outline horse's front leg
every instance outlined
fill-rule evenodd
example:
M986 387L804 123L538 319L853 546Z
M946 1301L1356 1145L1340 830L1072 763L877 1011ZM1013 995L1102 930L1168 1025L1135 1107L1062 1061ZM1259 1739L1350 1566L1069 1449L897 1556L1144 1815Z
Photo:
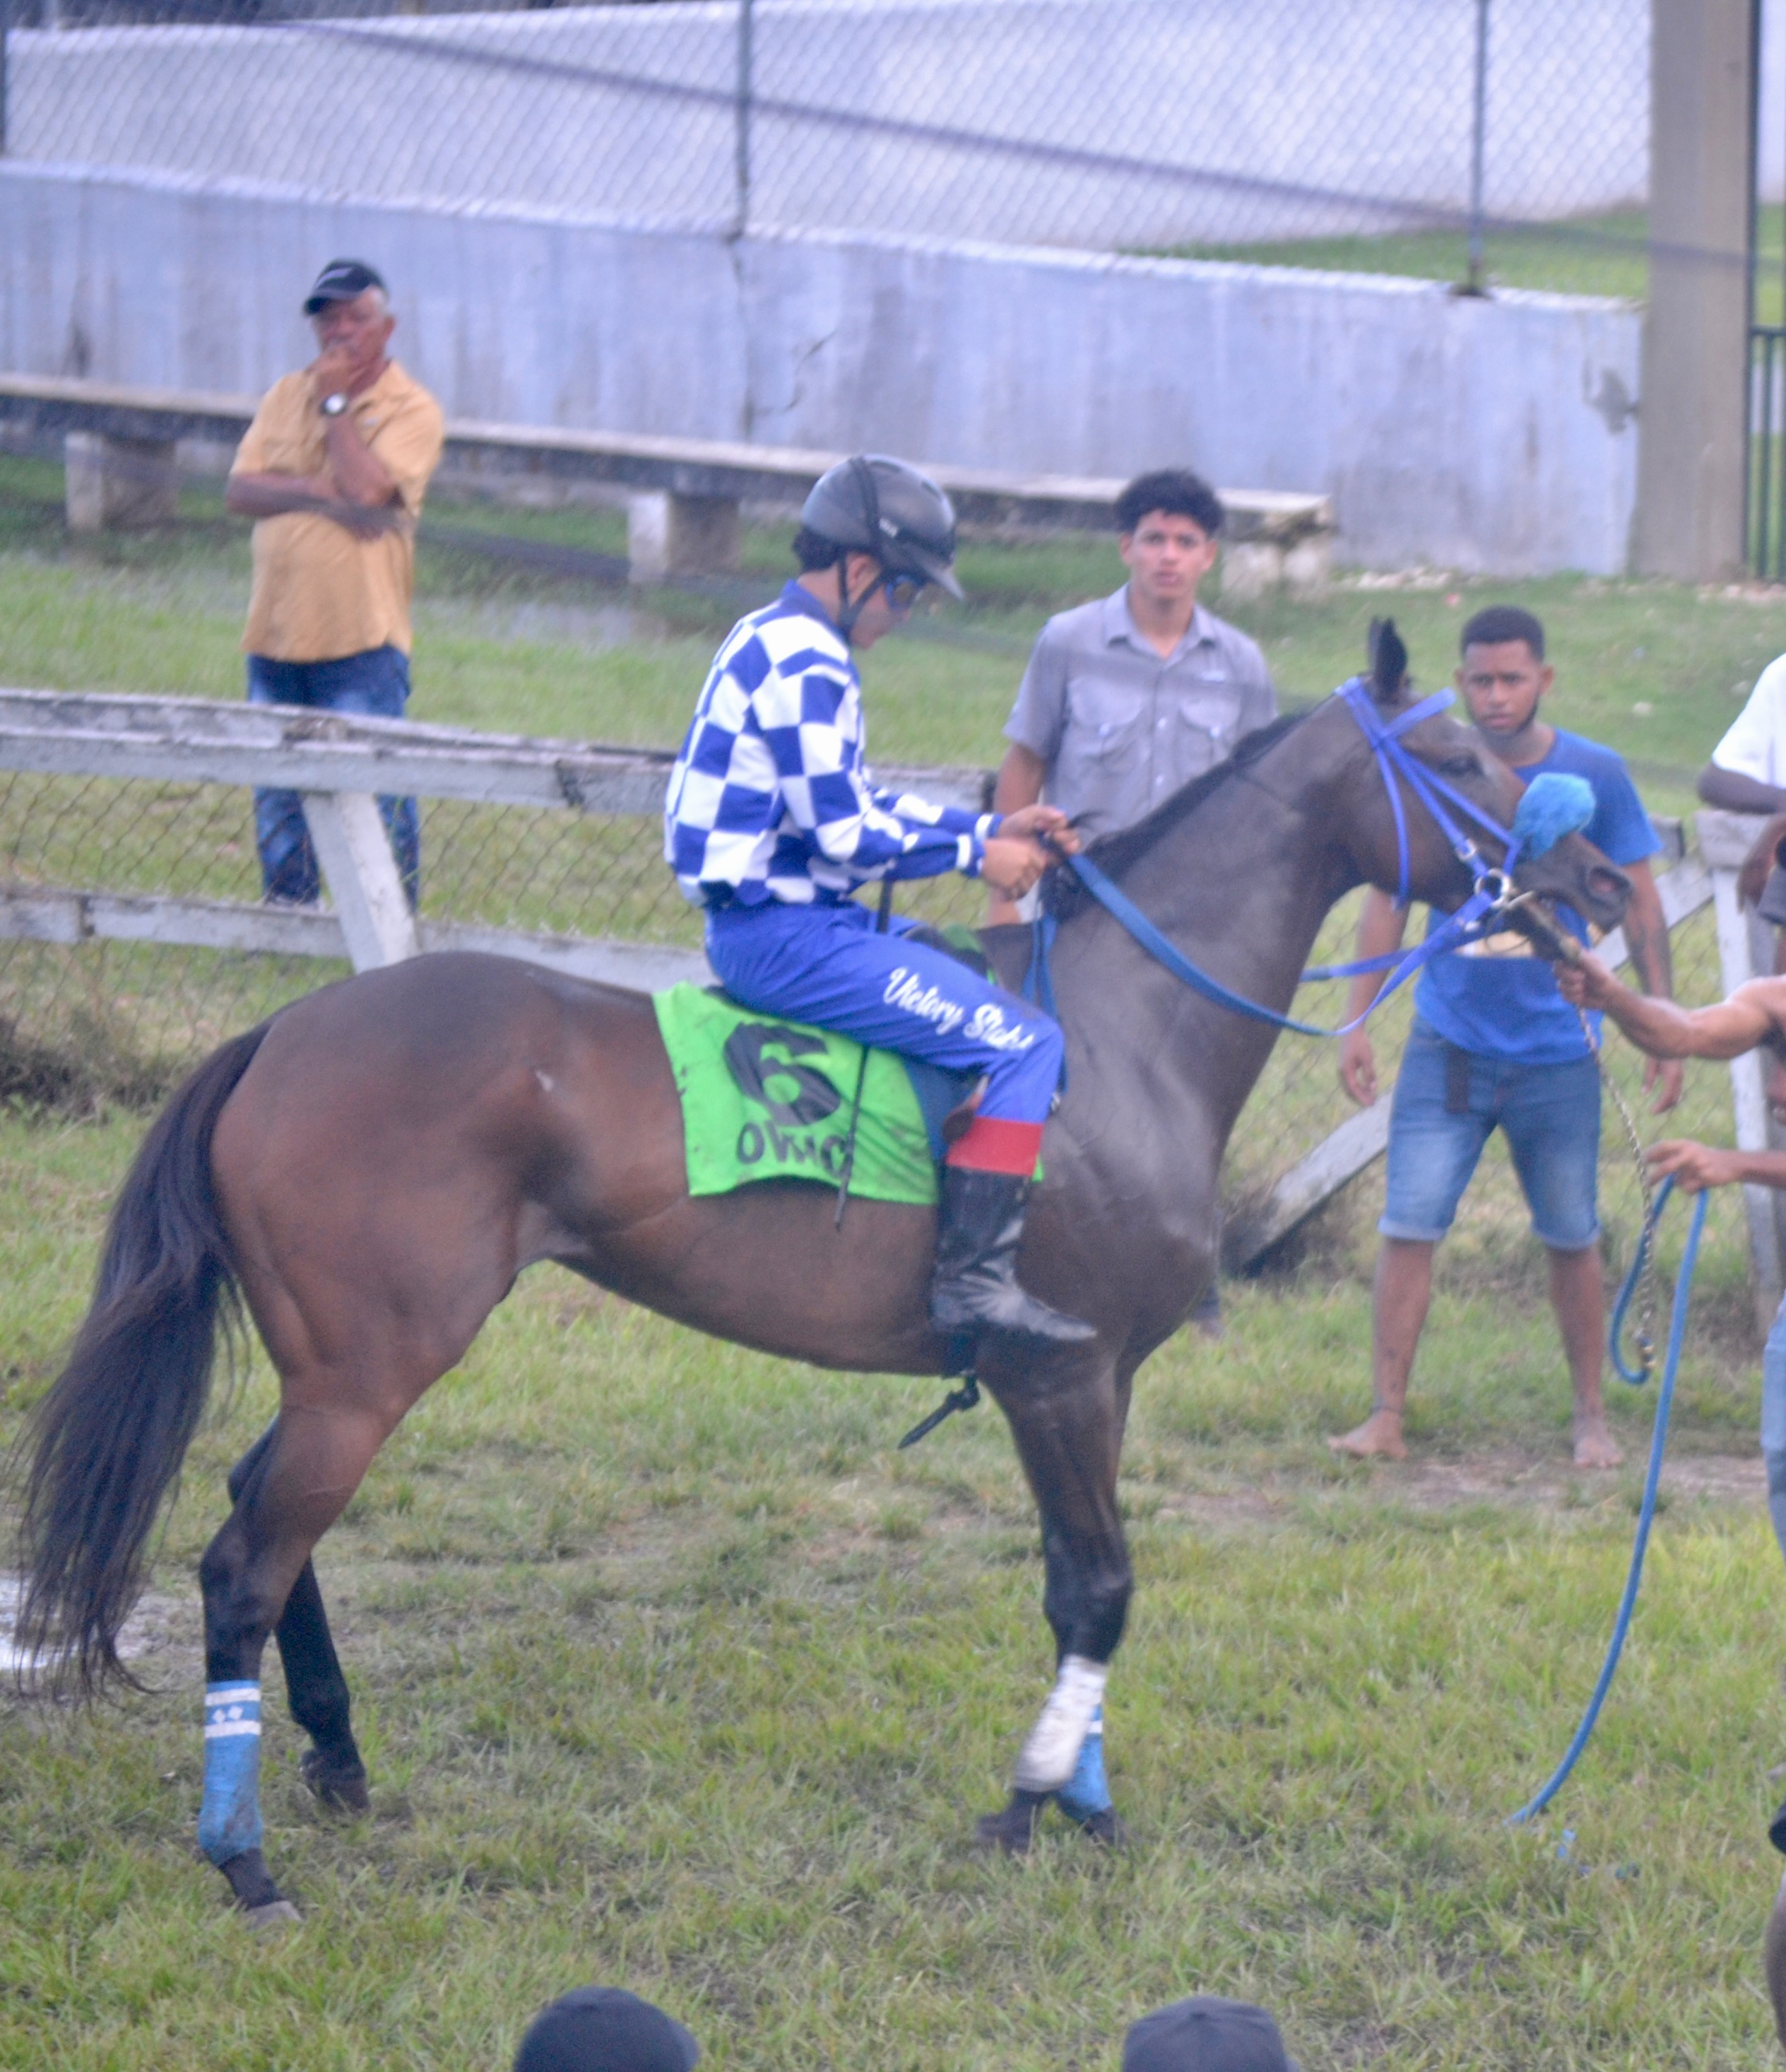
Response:
M1123 1405L1113 1365L1095 1347L1037 1362L1026 1374L988 1374L985 1378L1007 1416L1041 1514L1046 1579L1043 1607L1057 1641L1056 1682L1017 1758L1008 1806L979 1823L977 1838L983 1844L1019 1852L1028 1848L1040 1812L1051 1798L1094 1838L1111 1843L1121 1838L1102 1761L1102 1703L1107 1668L1123 1635L1133 1578L1115 1498Z

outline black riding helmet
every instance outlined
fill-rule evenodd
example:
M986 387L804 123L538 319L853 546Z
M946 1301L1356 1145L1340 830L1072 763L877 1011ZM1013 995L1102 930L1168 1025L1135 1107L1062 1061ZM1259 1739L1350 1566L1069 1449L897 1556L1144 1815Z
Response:
M801 524L806 529L842 547L872 554L889 576L903 575L938 584L959 601L963 595L952 569L956 548L956 522L949 498L936 483L909 464L883 454L856 455L829 469L816 483L801 511Z

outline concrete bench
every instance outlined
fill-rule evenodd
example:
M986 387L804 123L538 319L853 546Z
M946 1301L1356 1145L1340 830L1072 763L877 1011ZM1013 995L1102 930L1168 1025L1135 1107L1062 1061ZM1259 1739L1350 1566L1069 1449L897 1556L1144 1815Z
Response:
M603 431L456 421L448 422L446 462L455 483L499 497L544 485L602 484L626 493L630 574L642 586L736 567L743 502L794 504L839 455L812 450ZM231 445L240 438L256 407L253 397L117 387L84 380L0 375L0 423L32 442L64 438L68 525L83 532L172 518L179 481L175 447L183 439ZM1230 598L1254 596L1280 586L1299 594L1319 594L1329 578L1334 521L1331 498L1312 494L1222 489L1230 521L1224 543L1223 594ZM926 467L952 497L965 527L987 531L1108 530L1121 479L1014 475L928 462Z

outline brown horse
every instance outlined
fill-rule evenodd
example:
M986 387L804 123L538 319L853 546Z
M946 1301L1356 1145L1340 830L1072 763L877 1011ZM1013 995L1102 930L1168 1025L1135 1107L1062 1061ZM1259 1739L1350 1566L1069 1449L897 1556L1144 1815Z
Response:
M19 1638L89 1688L117 1669L116 1636L140 1586L150 1532L203 1408L216 1325L240 1290L280 1377L279 1415L229 1478L235 1509L201 1560L207 1676L207 1788L199 1840L250 1913L288 1911L263 1862L256 1789L260 1660L276 1631L294 1716L311 1737L304 1774L324 1801L363 1807L367 1786L310 1555L408 1408L459 1359L524 1267L549 1259L704 1332L826 1367L939 1375L947 1365L926 1322L934 1218L929 1210L860 1200L836 1230L830 1187L776 1180L716 1199L689 1198L679 1099L647 997L491 956L438 954L325 988L220 1049L183 1085L150 1130L115 1208L94 1301L63 1373L38 1410L23 1520L27 1581ZM1131 1575L1115 1497L1119 1450L1135 1369L1185 1319L1213 1273L1221 1152L1276 1033L1197 997L1063 880L1053 967L1070 1067L1021 1259L1023 1281L1046 1301L1096 1325L1096 1340L1038 1356L987 1342L977 1369L1006 1415L1041 1512L1048 1618L1067 1670L1103 1671L1123 1635ZM1283 1009L1325 914L1350 887L1397 883L1395 816L1365 737L1343 701L1251 736L1232 760L1092 853L1133 901L1228 987ZM983 1840L1026 1847L1040 1805L1075 1771L1095 1700L1056 1689L1030 1741L1009 1806L980 1824ZM1412 755L1506 825L1520 787L1462 726L1435 716L1405 736ZM1559 896L1603 926L1620 918L1628 882L1578 836L1517 874L1522 889ZM1471 874L1411 796L1406 800L1412 893L1447 909L1471 891ZM1008 981L1021 976L1028 936L1004 929L987 941ZM1378 709L1406 708L1398 669ZM1107 1798L1084 1824L1112 1833Z

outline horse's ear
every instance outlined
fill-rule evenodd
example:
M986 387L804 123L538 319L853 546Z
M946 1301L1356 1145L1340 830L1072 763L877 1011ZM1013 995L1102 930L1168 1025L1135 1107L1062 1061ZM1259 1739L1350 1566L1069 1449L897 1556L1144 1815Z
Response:
M1407 684L1407 652L1392 619L1372 620L1367 639L1371 686L1375 701L1386 705L1397 702Z

